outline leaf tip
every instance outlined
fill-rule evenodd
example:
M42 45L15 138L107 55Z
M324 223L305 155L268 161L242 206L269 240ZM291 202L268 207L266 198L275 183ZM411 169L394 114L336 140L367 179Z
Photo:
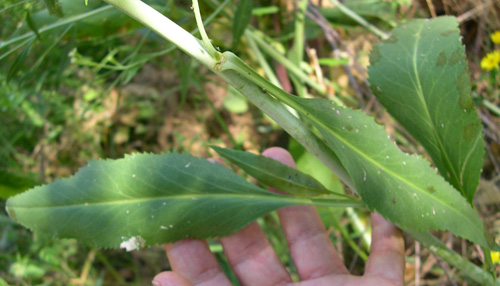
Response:
M6 208L7 213L13 220L17 222L17 220L16 213L14 209L8 206Z

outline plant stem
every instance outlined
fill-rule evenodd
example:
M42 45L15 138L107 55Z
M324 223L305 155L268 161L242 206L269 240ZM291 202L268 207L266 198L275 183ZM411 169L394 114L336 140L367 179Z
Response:
M281 88L282 88L281 84L279 80L269 64L266 60L264 56L257 45L256 44L252 37L246 37L248 44L256 58L262 69L263 69L266 76L272 84L273 84Z
M483 105L492 112L494 113L498 116L500 116L500 108L496 105L492 103L486 99L485 98L482 102Z
M261 87L249 80L239 72L229 69L218 73L219 76L248 98L247 99L269 116L287 132L306 148L310 152L320 160L348 186L354 190L354 186L350 178L337 157L329 147L320 139L300 120L293 115L283 106L281 102L273 98Z
M203 43L205 47L213 58L218 59L220 53L217 52L211 43L211 42L204 28L204 25L202 20L198 2L197 0L193 0L192 2L193 4L192 8L193 8L197 24Z
M299 79L306 83L321 94L325 94L325 88L321 85L307 76L302 70L284 56L269 45L262 39L256 35L256 33L248 29L244 32L246 37L251 37L264 51L270 55L276 60L282 64L288 70Z
M67 19L59 21L41 28L37 31L40 35L44 33L72 23L78 22L78 21L106 12L114 7L108 5L82 14L67 18ZM14 44L29 38L36 37L35 32L29 32L4 42L0 41L0 50L5 47L9 45ZM113 1L116 2L118 1Z
M200 40L199 40L181 27L151 7L139 0L104 0L108 3L112 5L151 29L161 36L170 41L183 51L197 60L209 68L213 68L217 61L210 53Z
M288 56L291 61L295 66L299 67L303 60L305 37L305 15L307 8L308 0L296 0L296 7L295 20L294 27L295 25L294 40L292 48L293 49L289 52ZM306 97L307 93L307 89L302 80L298 78L294 75L290 77L294 85L297 95L301 97Z
M365 208L364 204L358 201L349 199L337 200L339 199L310 199L311 203L309 204L317 206L339 207L358 207Z
M330 0L330 2L336 6L346 15L363 26L370 31L379 37L384 40L389 38L389 35L370 23L353 11L337 0Z

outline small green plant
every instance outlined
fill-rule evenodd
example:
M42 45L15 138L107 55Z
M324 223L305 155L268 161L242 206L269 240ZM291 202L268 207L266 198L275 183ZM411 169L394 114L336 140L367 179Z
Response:
M488 234L472 204L483 162L484 145L480 122L470 92L469 74L456 20L452 17L412 21L395 28L390 36L376 46L370 56L369 80L374 93L392 116L417 140L423 145L435 164L437 171L423 157L404 153L397 147L381 126L363 112L344 107L326 99L307 99L291 95L264 78L231 52L219 52L212 44L204 29L197 1L192 2L202 40L196 38L176 24L139 0L105 0L158 33L214 72L270 117L321 161L359 196L353 197L330 191L312 177L262 156L214 147L213 149L267 186L281 189L291 195L274 194L251 184L226 168L187 154L134 154L115 160L91 161L70 178L57 180L50 184L36 187L7 201L6 210L12 218L30 229L58 237L71 238L102 248L124 248L128 250L190 238L203 239L231 234L267 212L291 205L311 205L335 207L363 207L381 214L426 246L432 251L482 285L500 285L488 271L492 264L489 256L485 257L486 270L476 266L449 249L430 234L429 229L445 230L476 243L488 253L498 247ZM256 36L257 32L244 23L233 30L235 46L243 34L270 52L274 49ZM309 82L300 70L289 69L295 78L322 92L322 87ZM249 5L247 0L240 5Z

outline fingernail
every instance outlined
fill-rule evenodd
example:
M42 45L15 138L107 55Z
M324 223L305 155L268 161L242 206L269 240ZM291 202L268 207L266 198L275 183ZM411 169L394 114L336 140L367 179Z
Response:
M153 280L152 283L153 286L161 286L161 283L157 281Z

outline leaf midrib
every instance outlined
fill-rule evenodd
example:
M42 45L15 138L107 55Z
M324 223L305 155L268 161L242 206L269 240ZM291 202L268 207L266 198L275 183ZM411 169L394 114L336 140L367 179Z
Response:
M386 168L370 157L351 144L347 141L343 139L343 137L339 135L331 129L319 119L314 116L310 116L314 119L314 121L325 129L331 131L330 133L335 136L338 140L342 142L364 158L375 166L378 167L395 178L416 190L427 197L430 197L433 201L437 201L442 205L452 210L460 216L464 217L475 225L477 222L471 221L469 217L465 215L457 209L445 203L441 199L434 197L430 196L426 191L417 186L411 182L401 177L390 169ZM299 107L304 113L304 111L299 104L295 108Z
M243 194L233 194L229 195L225 194L207 194L185 195L164 196L149 198L140 198L121 200L116 200L101 202L84 202L76 204L55 205L41 206L24 206L8 205L7 208L24 209L44 209L51 208L49 209L59 208L80 207L99 206L124 204L132 204L156 201L181 200L183 199L193 201L205 199L216 198L228 199L261 200L278 201L289 202L297 204L309 204L312 202L308 199L304 199L290 196L284 196L274 195L272 192L267 195Z
M460 183L461 181L457 174L455 169L452 164L447 151L443 144L441 138L437 132L437 129L433 121L429 111L426 99L425 100L423 89L417 67L417 62L418 46L422 30L425 23L419 27L419 29L416 34L414 47L413 58L413 68L416 81L417 85L417 93L420 100L424 108L425 113L427 116L432 128L432 132L440 150L444 158L444 162L454 179L458 184L459 189L460 193L464 194L463 186Z

